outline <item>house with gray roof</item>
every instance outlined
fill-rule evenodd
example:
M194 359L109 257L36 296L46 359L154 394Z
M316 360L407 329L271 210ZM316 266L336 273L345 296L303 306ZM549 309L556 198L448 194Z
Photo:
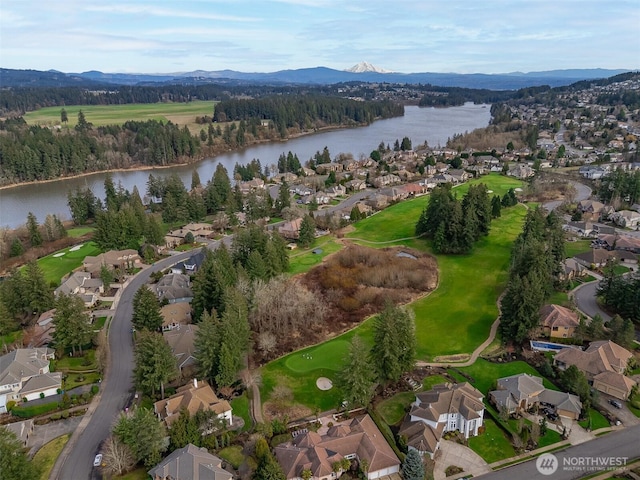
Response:
M222 460L211 454L204 448L199 448L189 443L187 446L176 450L148 472L149 475L155 480L232 480L233 476L230 472L222 468Z
M39 399L42 393L45 397L57 394L57 390L61 388L62 377L60 372L50 372L49 367L50 360L54 358L54 350L49 348L30 348L26 349L17 349L0 357L0 413L7 413L6 404L11 401L19 402L25 399L30 400Z
M193 292L191 288L189 275L175 273L171 273L163 276L154 287L156 293L160 300L166 299L169 303L190 302L193 297Z

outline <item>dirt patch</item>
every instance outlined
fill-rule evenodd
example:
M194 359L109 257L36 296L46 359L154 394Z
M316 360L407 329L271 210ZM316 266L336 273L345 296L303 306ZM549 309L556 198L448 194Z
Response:
M446 363L448 362L457 363L464 362L468 360L469 360L470 356L469 354L457 354L459 355L439 356L434 358L434 362Z
M290 419L299 419L307 417L313 414L313 411L309 408L299 404L287 404L285 405L278 402L273 402L269 401L264 403L262 407L264 419L268 421L275 419L281 419L285 418Z

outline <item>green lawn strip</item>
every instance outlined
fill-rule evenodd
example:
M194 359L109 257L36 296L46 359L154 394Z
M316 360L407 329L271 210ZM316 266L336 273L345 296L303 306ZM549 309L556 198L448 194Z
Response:
M447 382L448 380L444 377L440 375L433 375L424 378L422 384L422 390L425 391L429 390L434 386L438 384L448 383Z
M392 426L398 424L403 418L406 412L406 408L415 400L416 396L415 392L408 391L398 393L391 397L377 404L375 408L385 423Z
M67 391L82 385L88 385L96 383L101 378L101 374L96 372L90 373L84 373L80 374L76 373L72 373L68 374L66 379L64 382L64 389Z
M102 252L94 242L87 242L78 249L70 250L77 247L66 248L42 258L38 260L38 264L43 271L46 281L50 284L59 285L63 276L71 272L82 265L83 261L86 256L96 256Z
M166 122L168 117L175 115L193 115L193 119L188 123L193 123L196 116L213 115L215 101L194 101L186 103L165 103L143 104L109 105L73 105L64 107L68 116L67 126L71 128L76 125L78 112L82 110L87 121L96 126L122 124L129 120L144 121L152 119ZM28 124L49 125L60 124L60 114L62 106L44 108L25 114L24 119Z
M583 420L578 422L581 427L587 429L593 430L597 430L603 428L610 427L609 421L598 411L590 407L587 418Z
M561 305L561 306L570 307L571 305L567 292L554 291L546 303L550 304Z
M613 270L614 274L617 275L621 275L626 273L629 272L629 268L625 266L621 265L614 265Z
M217 457L218 456L233 466L233 468L238 469L243 462L245 457L242 452L242 447L238 445L235 445L224 448L217 452Z
M587 252L591 250L591 240L578 240L572 241L565 242L565 258L571 258L578 254Z
M468 445L472 450L484 459L487 463L491 463L515 456L515 451L510 441L500 427L490 418L485 418L483 423L485 431L477 436L469 438Z
M241 431L247 431L251 429L253 423L250 415L249 408L249 400L246 392L244 392L242 396L234 398L230 403L233 411L233 415L241 417L244 421L244 426Z
M495 363L479 358L474 364L468 367L462 367L458 369L460 371L474 379L473 386L486 396L490 390L494 387L497 379L523 373L527 373L538 377L542 377L532 366L523 361L517 361L505 363ZM543 384L547 388L553 390L559 389L543 376Z
M53 403L39 404L41 405L24 406L16 405L11 411L12 415L22 418L30 418L39 415L47 413L58 409L58 402L51 402Z
M96 368L95 354L95 350L88 350L84 352L84 356L70 357L65 355L62 359L55 360L55 371L84 371L91 370Z
M325 257L342 249L343 245L338 243L333 236L316 239L312 247L306 250L292 250L290 254L289 263L289 273L293 275L304 273L308 271L315 266L321 263ZM312 253L317 249L323 250L320 253Z
M70 437L70 434L65 434L49 442L39 449L33 458L33 462L40 465L43 469L40 478L42 480L47 480L54 466L56 461Z
M114 477L113 476L114 480L147 480L151 478L148 474L146 468L139 468L123 475L122 476Z
M640 393L635 392L635 395L632 395L627 403L627 405L630 411L636 416L640 418Z
M69 237L76 238L81 237L89 233L91 233L96 229L92 227L74 227L72 228L67 230L67 234Z

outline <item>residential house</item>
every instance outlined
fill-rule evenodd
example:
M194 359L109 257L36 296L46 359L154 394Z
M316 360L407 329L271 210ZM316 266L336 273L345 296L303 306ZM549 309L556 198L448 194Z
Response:
M509 167L507 175L520 179L526 179L534 175L535 171L529 166L525 164L516 164Z
M629 361L633 356L628 350L610 341L597 341L591 343L586 350L570 349L563 349L554 356L554 363L561 371L573 364L584 373L587 379L593 386L597 390L623 400L627 399L636 382L630 378L624 375Z
M372 180L372 184L377 188L381 188L386 186L393 185L401 183L401 179L397 175L391 174L382 175L377 177Z
M623 228L630 228L632 229L637 228L640 223L640 213L632 210L622 210L612 214L609 218L615 222L615 224Z
M458 184L459 183L463 183L467 181L470 177L470 174L464 170L458 169L449 169L447 173L454 179L454 183Z
M169 303L190 302L193 297L193 292L190 285L190 278L188 275L180 274L168 274L163 276L153 288L160 300L166 299Z
M181 262L171 267L171 273L180 274L194 275L202 264L205 258L205 253L203 249L199 249L192 254L188 259Z
M163 319L162 330L163 332L173 330L178 328L182 325L186 325L191 323L191 305L187 302L179 302L175 303L170 303L161 307L160 311Z
M640 238L632 237L627 235L609 234L602 234L598 236L598 242L605 248L609 250L627 251L633 253L640 253Z
M165 340L171 348L172 352L176 358L178 368L183 375L194 368L197 362L195 356L195 337L199 329L198 325L191 324L187 324L172 330L164 331L163 336Z
M408 197L408 192L401 186L396 187L389 187L380 189L379 194L388 197L390 203L396 201L404 199Z
M406 192L407 196L419 196L427 193L428 187L423 183L410 183L400 187Z
M605 206L603 203L593 200L581 200L577 205L577 209L582 212L584 220L598 220L603 212Z
M302 222L302 218L298 218L289 222L285 222L285 223L278 227L278 232L286 239L290 240L294 240L299 238L300 228Z
M543 385L543 378L524 373L497 379L497 390L489 391L489 399L500 412L503 408L510 414L519 414L541 404L545 404L552 407L558 415L575 420L579 418L582 408L581 400L576 395L547 389Z
M591 236L594 230L593 229L594 226L593 223L585 221L571 221L566 224L564 230L576 233L578 236L585 237Z
M305 185L300 184L296 184L289 187L289 192L292 194L296 194L300 196L310 195L314 193L313 189Z
M559 275L559 280L562 281L570 280L583 277L587 275L587 271L585 267L573 258L569 258L561 262L561 271Z
M311 471L310 480L330 480L342 476L343 470L334 471L334 464L344 459L361 462L365 459L368 463L367 479L372 480L399 473L401 463L369 415L364 415L342 422L333 422L332 427L322 427L318 432L308 431L296 435L293 440L275 447L274 452L287 480L302 480L304 471Z
M539 324L542 328L545 335L552 338L572 338L580 322L578 315L576 312L560 305L549 304L542 307L539 312L540 320Z
M325 190L325 194L332 198L338 196L342 196L346 194L346 188L342 185L336 185L326 188Z
M186 409L192 416L199 411L211 411L215 413L218 418L225 421L228 426L232 425L232 409L230 405L226 400L222 400L218 398L212 388L204 381L199 381L195 378L193 382L179 388L175 394L154 404L154 411L169 429L172 423L178 418L181 410Z
M258 190L265 190L265 182L260 178L253 178L252 180L239 182L238 185L240 191L245 195L251 192Z
M24 448L27 446L28 441L34 430L34 422L33 418L28 420L21 421L19 422L6 424L5 426L9 431L14 433Z
M389 203L389 199L385 196L377 193L375 193L368 196L365 202L366 204L375 210L381 210L387 207Z
M41 314L34 326L27 330L27 334L30 340L28 346L30 348L36 348L45 346L53 341L53 334L55 331L55 327L53 320L56 310L57 309L52 309Z
M102 280L99 278L93 278L89 272L77 271L79 272L72 272L67 279L64 280L59 287L54 290L55 297L61 294L70 295L78 295L83 301L86 307L92 307L98 300L101 294L105 292Z
M452 176L447 173L438 173L432 177L432 181L436 183L437 184L443 184L448 183L455 184L455 180Z
M312 169L306 167L302 167L302 175L306 177L313 176L317 175L316 174L316 171Z
M592 249L589 251L584 253L578 254L573 257L577 262L589 269L592 268L600 268L605 266L608 262L614 258L614 255L609 251L605 249Z
M127 269L138 268L141 264L141 260L137 251L132 249L127 249L123 250L112 250L96 256L87 256L83 261L83 266L84 270L90 273L95 277L99 276L100 271L103 265L112 270L115 269Z
M7 413L6 404L11 401L19 402L25 399L30 400L39 399L42 393L46 397L57 394L57 390L61 388L62 377L60 372L51 373L49 368L50 360L54 359L54 350L49 348L29 348L25 349L17 349L0 357L0 413Z
M149 476L154 480L232 480L233 475L222 468L222 460L208 452L205 447L199 448L189 443L187 446L175 450L168 456L152 469L148 471Z
M422 454L427 454L433 458L443 433L451 431L458 431L466 438L478 435L478 430L483 424L484 406L482 393L473 387L468 382L458 384L449 383L436 385L429 391L418 393L405 420L399 430L399 434L406 437L408 446L417 450ZM424 423L424 427L415 427L416 422Z
M345 187L350 191L356 192L358 191L365 190L366 188L366 183L364 180L360 179L355 179L349 181L345 183Z
M165 244L167 248L172 248L185 243L185 239L189 233L191 234L196 242L204 242L214 237L215 233L211 224L203 223L190 223L181 228L170 231L165 236Z
M316 172L319 174L329 174L330 172L334 172L338 173L343 171L343 165L339 163L332 162L328 163L320 164L316 166Z

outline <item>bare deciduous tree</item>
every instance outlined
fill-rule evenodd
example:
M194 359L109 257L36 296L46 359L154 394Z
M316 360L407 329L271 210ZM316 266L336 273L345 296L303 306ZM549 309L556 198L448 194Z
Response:
M105 464L104 471L110 475L119 476L132 469L135 464L135 462L130 448L111 434L104 443L103 452L103 460Z
M259 349L266 355L272 353L275 349L277 345L277 340L275 334L269 331L264 331L259 334L257 338L257 345Z

